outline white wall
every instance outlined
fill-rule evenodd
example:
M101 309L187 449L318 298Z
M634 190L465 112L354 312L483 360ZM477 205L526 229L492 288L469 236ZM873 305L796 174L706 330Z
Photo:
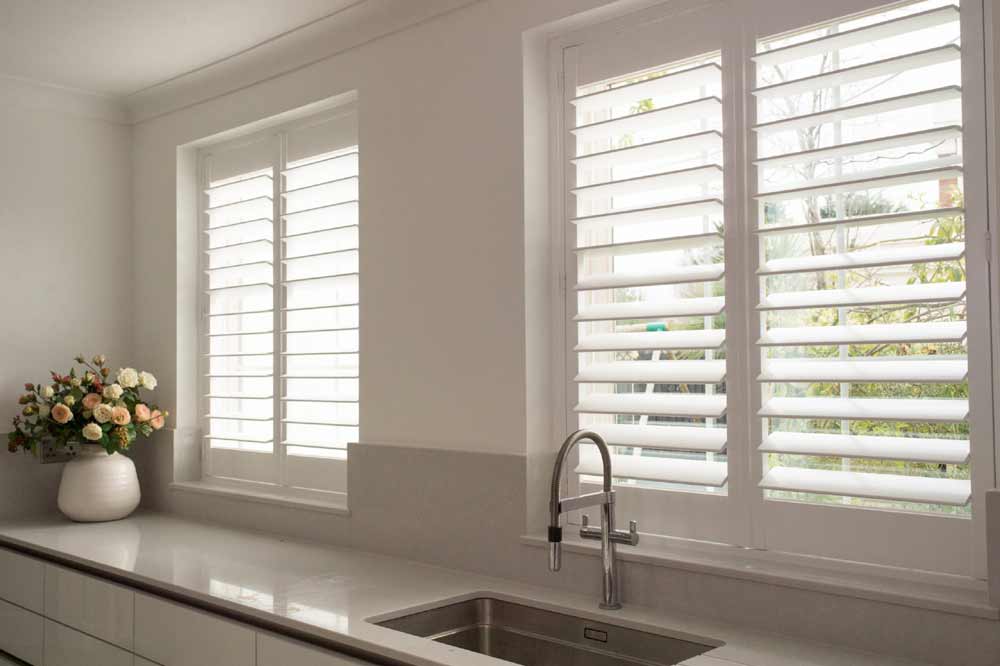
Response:
M139 123L135 128L135 254L138 270L133 306L156 301L165 305L137 321L135 331L137 362L159 374L165 402L175 406L176 425L193 425L188 387L177 383L177 327L186 312L171 308L176 286L177 146L354 89L359 90L361 163L362 439L368 443L508 453L525 453L525 355L522 31L604 2L593 0L540 3L527 0L483 1L292 72L220 97ZM191 334L185 323L180 336Z
M0 239L0 265L4 278L0 298L0 433L8 432L23 382L45 382L50 369L67 371L75 355L105 353L113 363L127 363L130 357L132 320L131 293L130 129L108 104L102 99L0 78ZM55 509L55 487L61 465L38 465L30 458L3 453L0 462L0 515Z

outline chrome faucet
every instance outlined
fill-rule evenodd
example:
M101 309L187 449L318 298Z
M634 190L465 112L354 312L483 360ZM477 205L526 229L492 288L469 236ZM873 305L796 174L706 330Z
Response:
M548 529L548 539L550 546L549 569L554 572L561 569L561 553L562 529L559 525L560 514L573 510L591 506L601 505L601 527L589 527L587 516L583 516L580 538L601 540L603 583L603 597L599 608L613 610L621 608L616 561L616 543L636 546L639 540L636 521L630 521L628 533L614 528L614 504L615 496L612 486L611 456L606 442L598 433L585 430L578 430L570 435L563 443L557 455L551 480L550 521ZM560 478L565 459L569 451L582 440L589 440L597 446L603 462L603 491L560 500Z

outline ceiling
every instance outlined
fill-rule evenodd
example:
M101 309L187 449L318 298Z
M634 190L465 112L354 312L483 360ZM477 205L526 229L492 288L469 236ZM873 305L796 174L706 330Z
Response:
M319 20L364 0L0 0L0 76L9 76L114 96L126 96L238 54L256 45Z

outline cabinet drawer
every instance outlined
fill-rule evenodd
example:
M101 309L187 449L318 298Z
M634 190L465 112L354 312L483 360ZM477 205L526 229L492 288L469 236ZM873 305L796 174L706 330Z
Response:
M132 649L134 593L129 589L62 567L46 564L44 588L44 615L60 623L128 650Z
M263 633L258 633L257 644L257 666L288 666L293 664L297 666L375 666L370 662L360 660L356 658L321 649L299 642Z
M135 593L135 630L134 649L135 653L165 666L254 666L254 631L248 627L207 613L140 593Z
M40 561L0 547L0 598L38 613L42 613L43 594L44 564Z
M19 607L0 600L0 649L34 666L43 666L43 620L41 616Z
M119 648L53 621L46 619L44 633L44 652L45 666L132 666L132 654Z

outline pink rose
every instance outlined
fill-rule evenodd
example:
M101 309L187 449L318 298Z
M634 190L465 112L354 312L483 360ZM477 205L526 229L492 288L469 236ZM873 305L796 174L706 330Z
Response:
M82 405L84 409L92 411L96 406L102 402L102 397L95 393L87 393L82 399Z
M154 410L151 415L150 423L154 430L160 430L164 425L164 415L158 410Z
M71 409L63 403L58 403L52 407L50 414L52 419L58 423L63 424L68 423L73 417Z
M149 407L143 403L137 403L134 408L136 421L142 423L149 421L151 414Z
M131 417L127 408L120 406L115 406L112 410L112 422L116 425L122 426L130 423Z

